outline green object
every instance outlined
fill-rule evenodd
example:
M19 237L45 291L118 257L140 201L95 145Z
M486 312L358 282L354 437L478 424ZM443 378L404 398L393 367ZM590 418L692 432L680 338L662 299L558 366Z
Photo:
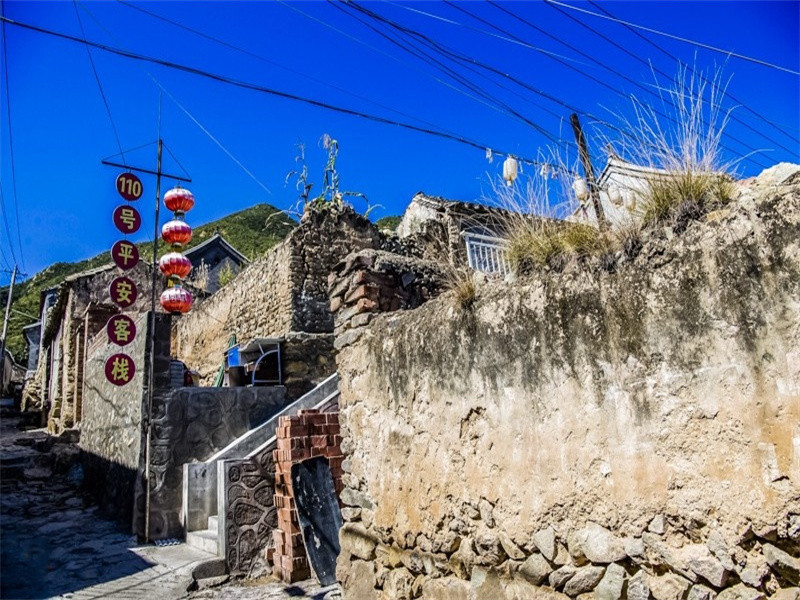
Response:
M213 383L213 387L221 387L223 386L225 370L225 360L223 357L223 362L219 369L217 374ZM237 344L237 338L236 334L232 334L229 338L227 349L231 349L230 348ZM226 351L226 357L227 355L227 350Z

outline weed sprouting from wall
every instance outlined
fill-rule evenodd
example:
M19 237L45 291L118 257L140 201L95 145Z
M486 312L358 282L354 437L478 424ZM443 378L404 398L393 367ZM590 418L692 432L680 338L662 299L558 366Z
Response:
M620 126L614 129L616 137L612 139L606 137L606 143L621 157L635 164L659 170L648 177L640 198L639 209L642 221L646 224L674 223L679 225L703 213L715 205L727 202L733 194L732 177L736 164L745 157L730 162L723 157L722 136L729 121L732 109L723 109L721 102L726 92L729 80L723 81L721 68L711 75L683 65L669 88L658 87L662 101L655 106L633 97L631 102L632 116L627 117L615 114Z

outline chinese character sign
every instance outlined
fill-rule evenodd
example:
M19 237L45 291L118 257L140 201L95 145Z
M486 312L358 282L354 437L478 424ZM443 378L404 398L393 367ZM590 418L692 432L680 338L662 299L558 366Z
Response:
M134 321L129 316L122 314L111 316L107 324L106 329L110 342L119 346L124 346L132 342L136 334L136 327Z
M130 270L138 264L139 260L139 254L138 249L134 243L124 240L116 242L113 246L111 252L113 262L123 270Z
M126 234L132 234L137 232L141 225L141 217L137 210L131 206L122 205L117 207L113 214L113 221L118 230Z
M136 371L134 360L125 353L115 353L105 363L105 374L108 381L117 386L124 386L132 380ZM110 317L106 327L106 331L111 344L123 347L133 342L136 336L136 327L132 318L122 313ZM135 282L130 277L121 276L116 278L110 283L109 294L112 302L123 310L133 305L137 298L138 290ZM123 271L129 271L139 263L139 252L137 246L126 238L113 244L111 252L113 263ZM125 236L135 234L141 227L141 216L133 206L125 204L116 207L112 216L115 227ZM125 201L132 202L138 200L144 191L141 182L133 173L122 173L116 179L116 190Z
M130 382L135 375L136 369L133 359L129 356L121 353L117 353L108 358L105 365L105 372L107 380L116 386L122 386Z
M116 305L122 309L130 307L136 301L138 293L136 285L129 277L117 277L111 282L109 290L111 299Z

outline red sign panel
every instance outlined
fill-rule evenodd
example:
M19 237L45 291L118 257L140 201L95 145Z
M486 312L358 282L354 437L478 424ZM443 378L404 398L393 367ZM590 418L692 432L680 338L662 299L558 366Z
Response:
M108 358L105 364L105 374L108 381L115 385L122 386L128 383L133 379L136 369L133 359L128 355L121 353L117 353Z
M121 205L114 210L113 219L115 225L119 231L125 234L132 234L138 231L141 225L141 217L138 211L133 206Z
M136 201L142 196L143 188L141 181L137 176L131 173L121 173L116 180L116 188L119 194L127 201Z
M110 342L120 346L124 346L132 342L136 335L136 327L133 319L126 315L121 314L112 316L107 323L106 329Z
M111 250L112 260L117 266L124 270L129 270L136 266L139 260L139 254L138 249L134 243L124 240L115 243Z
M134 281L126 277L117 277L111 282L109 290L112 301L118 306L123 309L130 307L136 301L138 293L137 287Z

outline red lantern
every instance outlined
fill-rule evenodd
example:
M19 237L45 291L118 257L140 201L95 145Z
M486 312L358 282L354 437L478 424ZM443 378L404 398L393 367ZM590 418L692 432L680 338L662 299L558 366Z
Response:
M162 230L162 237L166 243L174 247L177 246L182 246L188 243L192 237L192 229L187 223L181 220L172 220L163 225Z
M190 260L178 252L170 252L162 257L159 262L159 267L162 273L168 277L177 277L182 279L188 276L192 269L192 264Z
M187 189L177 186L165 193L164 202L167 209L177 214L182 214L187 212L193 208L195 202L193 194Z
M161 295L160 300L162 306L166 312L176 314L186 313L191 309L193 302L193 298L190 292L179 286L167 288Z

